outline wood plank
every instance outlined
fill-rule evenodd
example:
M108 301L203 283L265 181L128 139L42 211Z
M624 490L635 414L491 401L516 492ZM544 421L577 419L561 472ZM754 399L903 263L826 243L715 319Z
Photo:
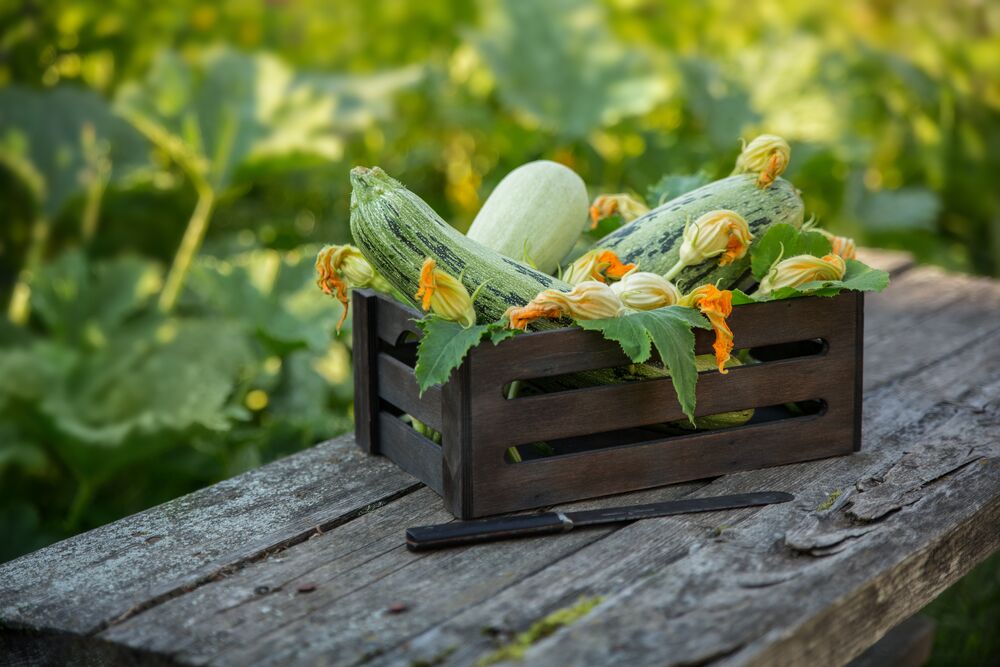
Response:
M379 428L383 438L380 449L383 454L388 457L417 480L422 481L439 495L443 493L442 468L442 454L441 447L424 436L392 414L382 411L379 415L380 424Z
M485 399L476 402L480 408L475 420L478 449L503 451L508 446L685 419L670 378L663 378L622 385L605 385L507 400L498 395L493 400ZM845 348L828 354L796 358L731 369L725 376L717 372L704 373L698 378L696 415L700 416L753 407L816 399L826 399L832 404L850 407L853 399L843 389L853 387L853 351ZM508 428L513 422L518 425L516 429Z
M1000 283L983 278L948 274L935 267L922 267L909 271L886 291L869 297L870 316L865 337L865 390L871 389L908 373L909 364L900 362L904 359L923 359L930 355L937 357L948 356L977 341L988 340L1000 329ZM925 330L934 327L934 350L929 349Z
M141 513L53 545L0 566L0 623L6 626L91 634L117 619L184 592L271 551L305 539L318 528L328 528L347 521L418 488L411 477L386 460L367 457L345 436Z
M378 379L374 372L378 347L373 332L377 326L378 300L369 292L358 290L352 295L353 317L352 338L353 372L355 397L354 402L355 437L359 447L368 454L378 454L377 412L379 408L378 389Z
M402 632L416 633L459 612L465 606L488 598L503 588L608 533L606 528L570 534L568 540L534 542L529 549L517 542L498 544L484 552L464 548L416 555L403 547L403 527L447 521L450 517L429 490L421 490L345 525L318 536L273 559L257 562L101 633L101 639L167 653L184 662L242 665L276 663L299 649L277 645L282 635L308 624L332 652L320 663L349 664L370 659L384 642ZM646 501L680 497L701 485L680 485L639 496ZM315 585L316 589L306 595L296 592L303 582ZM406 604L406 610L395 615L387 610L395 603ZM270 589L264 596L254 593L262 584ZM247 649L260 655L244 655ZM305 658L307 665L317 661Z
M499 346L479 346L469 354L481 367L496 370L483 380L497 384L593 369L627 365L631 363L617 344L607 341L597 333L576 329L561 329L524 334L508 340ZM735 334L735 343L738 348L802 341L839 333L844 322L853 319L856 295L845 294L832 298L810 297L734 307L732 315L727 320ZM706 330L695 330L697 354L711 353L715 334Z
M420 421L438 431L442 431L441 402L442 387L435 386L428 389L421 399L419 389L412 368L387 354L381 352L377 357L377 373L380 396L401 410L415 417Z
M800 498L796 504L689 518L675 517L638 522L586 548L421 635L383 654L373 665L388 665L403 658L428 660L448 654L442 664L468 664L544 616L584 596L603 595L609 597L589 617L543 642L526 659L527 664L690 664L719 658L750 644L758 636L764 646L808 616L805 600L821 608L845 593L837 559L829 569L815 569L837 554L819 558L803 557L782 544L791 520L808 520L832 491L852 488L859 480L875 478L901 460L910 448L939 448L943 458L965 459L968 447L955 452L955 445L986 446L994 461L1000 444L989 439L996 415L982 412L985 400L996 401L1000 383L983 364L991 357L987 350L969 349L941 369L931 368L872 394L866 399L865 448L854 456L726 476L698 491L699 496L766 488L793 489ZM939 588L971 568L992 547L989 539L977 541L979 552L948 568L945 578L920 589L898 609L881 609L883 630L931 598ZM901 510L884 518L877 529L861 537L886 557L898 536L885 528L917 512ZM859 642L845 642L837 660L802 661L798 664L839 664L874 635L861 633ZM872 614L858 610L828 622L850 632ZM945 476L935 484L950 493L969 484L968 477ZM936 528L960 541L956 527L943 512ZM873 579L890 568L870 559L867 574ZM783 601L787 616L775 620L767 605ZM973 503L957 519L992 512ZM775 594L761 607L747 607L772 588ZM790 591L782 585L800 580L805 590ZM980 487L1000 490L995 481L979 479ZM984 474L988 467L977 464L963 471ZM657 566L664 554L672 554L673 564ZM492 627L492 638L479 632L482 627ZM925 494L935 489L933 482L924 487ZM826 629L810 636L825 637ZM910 535L934 535L911 530Z
M871 248L857 248L857 259L873 267L889 272L892 277L900 275L915 266L915 261L913 255L906 251Z
M877 642L863 653L849 663L848 667L921 667L927 663L931 655L936 627L936 623L932 618L918 614L905 621L891 630Z

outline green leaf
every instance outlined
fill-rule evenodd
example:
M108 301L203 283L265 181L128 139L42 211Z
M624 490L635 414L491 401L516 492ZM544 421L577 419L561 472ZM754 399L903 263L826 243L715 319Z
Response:
M423 334L418 345L415 373L421 395L429 387L447 382L453 370L459 366L469 351L487 337L494 345L522 332L515 330L507 329L504 322L500 322L464 327L459 323L430 314L415 322Z
M694 174L666 174L655 184L648 188L646 199L650 207L654 208L709 183L712 179L707 173L700 171Z
M240 170L256 161L300 154L339 160L342 154L342 140L333 130L333 100L314 86L297 81L289 68L271 55L248 55L226 48L215 48L204 53L191 63L174 51L161 51L144 80L122 86L115 100L115 108L155 144L167 153L193 178L220 193L235 184Z
M160 289L162 279L159 265L151 261L131 256L125 256L100 262L91 262L79 250L70 250L41 269L34 282L32 306L34 311L52 334L64 340L99 345L129 318L142 310Z
M651 343L655 348L669 372L682 409L689 419L693 420L696 400L695 390L698 372L695 360L693 327L712 329L708 320L694 309L677 306L671 306L649 311L640 311L614 318L595 320L580 320L576 323L585 330L599 331L606 339L618 342L627 356L636 363L646 362L651 355Z
M754 241L751 250L751 262L753 275L758 281L763 279L775 261L799 255L806 254L821 257L831 252L831 242L820 233L812 231L802 231L787 223L781 223L770 227L763 237Z
M82 193L98 179L124 179L148 163L148 143L124 121L114 116L105 101L96 93L83 88L65 85L46 91L32 90L13 85L0 89L0 164L4 164L26 184L45 216L51 219L60 212L69 200Z
M738 289L732 289L732 305L735 306L759 302L755 296L749 295Z
M272 250L255 250L220 259L207 256L199 258L192 268L182 304L186 309L228 317L246 326L248 333L256 335L271 352L281 354L303 347L319 352L325 351L331 343L331 336L341 312L339 304L329 299L317 299L313 264L314 250L306 249L285 253Z
M580 0L551 0L544 2L523 2L519 0L504 0L484 5L484 24L471 38L496 80L500 98L507 105L551 131L572 137L584 137L593 130L648 111L666 96L667 87L644 53L619 42L609 30L607 13L598 5Z
M73 440L107 448L120 445L133 434L153 434L164 431L179 431L192 427L221 431L229 429L231 418L230 400L251 353L248 343L234 324L220 320L148 319L121 331L84 359L64 381L49 388L42 406L58 430Z

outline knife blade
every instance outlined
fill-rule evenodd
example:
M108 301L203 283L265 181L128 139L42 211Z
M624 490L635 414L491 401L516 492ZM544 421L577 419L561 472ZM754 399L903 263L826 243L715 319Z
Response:
M795 499L793 495L777 490L701 498L691 498L665 501L657 503L571 512L550 512L481 519L406 528L406 546L414 551L565 532L580 527L627 522L649 518L681 514L735 509L788 502Z

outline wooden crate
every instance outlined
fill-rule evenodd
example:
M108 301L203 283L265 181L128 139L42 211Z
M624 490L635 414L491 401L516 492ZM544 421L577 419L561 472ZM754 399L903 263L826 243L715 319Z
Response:
M356 437L364 451L386 456L440 494L455 517L467 519L770 466L847 454L860 448L863 330L863 294L850 291L833 298L802 298L736 306L730 318L737 349L750 348L761 363L731 369L727 376L714 371L699 375L696 415L707 415L752 407L757 408L755 419L742 426L670 436L654 425L684 419L669 377L507 399L503 389L514 381L630 364L617 343L606 341L598 333L572 328L523 334L497 345L483 344L473 350L444 386L431 388L420 398L413 370L417 311L370 290L354 290L353 331ZM511 463L504 458L507 448L541 441L555 444L559 454ZM442 433L442 445L435 444L399 418L404 412ZM714 333L696 329L696 353L710 354ZM790 402L812 409L788 411Z

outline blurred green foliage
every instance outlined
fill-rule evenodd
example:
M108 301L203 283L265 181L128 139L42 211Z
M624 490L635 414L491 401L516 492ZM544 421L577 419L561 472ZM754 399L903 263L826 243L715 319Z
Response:
M497 180L526 160L552 158L576 168L595 194L626 189L658 199L729 172L741 139L765 131L785 136L793 146L791 177L822 224L867 244L910 249L922 260L981 274L1000 275L1000 16L998 3L879 0L661 3L653 0L444 1L197 0L145 3L128 0L0 0L0 300L11 316L0 324L0 509L0 561L222 478L350 428L349 337L332 335L340 306L320 297L312 282L312 257L319 242L346 242L350 165L379 163L464 230Z

